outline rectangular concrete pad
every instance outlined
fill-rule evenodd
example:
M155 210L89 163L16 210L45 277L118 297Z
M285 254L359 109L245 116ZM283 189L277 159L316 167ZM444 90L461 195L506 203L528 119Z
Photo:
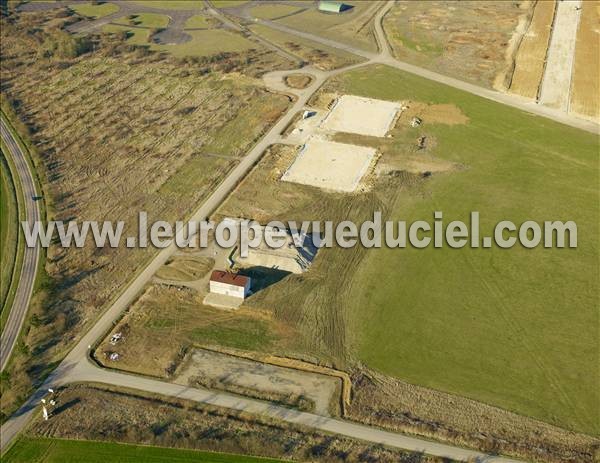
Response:
M360 134L371 136L382 137L386 135L397 113L401 107L400 103L361 97L350 95L344 95L339 98L329 114L322 124L323 128L334 131Z
M351 192L356 189L361 179L365 175L376 152L374 148L339 143L313 139L303 146L295 160L282 177L283 181L293 182L336 191Z

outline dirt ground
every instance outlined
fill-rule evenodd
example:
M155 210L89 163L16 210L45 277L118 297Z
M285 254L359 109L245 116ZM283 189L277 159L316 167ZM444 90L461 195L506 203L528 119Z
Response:
M544 71L547 48L549 42L556 3L553 1L537 1L535 4L532 18L522 39L515 57L515 64L510 85L510 91L529 98L537 99Z
M178 255L169 260L156 274L158 278L166 280L189 281L198 280L207 274L209 270L213 268L215 261L211 258L206 257L184 256Z
M582 3L582 8L575 52L575 60L574 64L570 111L600 122L600 1L593 1L587 0Z
M485 1L429 1L425 2L399 1L384 18L384 26L394 53L397 58L454 77L488 87L502 88L505 76L512 68L513 62L513 47L518 38L519 24L523 24L531 9L531 2Z
M418 461L424 463L442 463L441 459L386 448L379 445L319 433L280 422L182 400L161 398L136 392L110 390L103 386L83 385L74 385L58 391L58 407L49 421L37 420L28 431L29 435L61 438L109 441L226 452L324 463L359 462L406 463Z
M323 415L329 415L332 408L337 408L340 399L339 395L340 381L330 376L321 375L278 366L265 364L251 360L205 349L194 349L178 371L173 382L184 385L195 385L214 386L235 392L240 388L273 397L281 396L290 398L290 402L295 403L299 397L310 403L310 410L315 413Z

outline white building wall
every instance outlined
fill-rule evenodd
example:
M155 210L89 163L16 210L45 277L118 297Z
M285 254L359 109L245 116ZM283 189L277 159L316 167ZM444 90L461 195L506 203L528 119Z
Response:
M211 293L221 294L234 297L238 297L244 299L248 292L249 288L214 281L210 281L209 289Z

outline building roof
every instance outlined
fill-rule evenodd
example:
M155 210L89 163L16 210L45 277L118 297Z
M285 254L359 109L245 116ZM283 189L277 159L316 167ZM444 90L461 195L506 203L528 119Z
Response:
M250 278L236 273L229 272L218 270L216 270L211 273L210 281L218 282L231 285L237 286L244 287L250 282Z
M344 4L340 2L332 1L320 1L319 4L318 9L322 11L333 12L339 13L340 12L344 10Z

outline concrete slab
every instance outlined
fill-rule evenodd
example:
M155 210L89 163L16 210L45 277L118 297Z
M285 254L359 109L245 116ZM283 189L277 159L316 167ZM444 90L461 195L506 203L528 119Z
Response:
M352 95L343 95L337 101L327 117L323 122L323 128L334 131L353 133L371 136L382 137L386 135L397 113L401 108L401 104L397 102L387 101L361 97Z
M355 191L377 152L373 148L312 139L302 147L295 160L282 177L283 181L291 182L314 186L324 189L345 192Z

